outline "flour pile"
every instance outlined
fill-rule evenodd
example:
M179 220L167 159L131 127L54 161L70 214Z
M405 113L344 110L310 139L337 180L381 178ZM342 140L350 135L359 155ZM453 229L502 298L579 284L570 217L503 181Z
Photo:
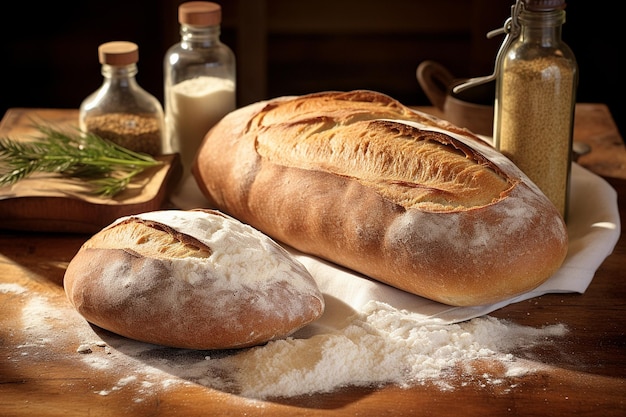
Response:
M45 351L46 360L67 359L67 355L83 365L119 376L119 382L114 387L101 387L94 381L94 394L109 395L121 389L134 389L138 395L154 395L157 388L166 389L187 384L195 384L252 399L261 399L326 393L348 386L378 387L387 384L408 387L430 383L447 390L479 379L482 383L501 384L534 371L543 365L518 358L513 352L522 353L533 346L551 343L568 332L564 325L558 324L537 328L522 326L487 316L456 324L445 324L437 319L427 320L380 302L369 302L362 311L347 318L343 326L305 338L292 338L274 341L262 346L241 350L217 351L199 351L167 348L138 342L93 328L60 297L53 299L31 294L24 288L5 284L0 291L24 298L21 327L26 339L19 347L34 357ZM480 361L492 363L489 376L472 365ZM65 324L63 333L55 329L61 321Z
M507 352L521 347L543 342L550 338L564 335L567 331L563 325L554 325L539 329L519 326L486 316L458 324L444 324L437 320L424 321L422 317L416 318L411 314L397 310L380 302L371 302L366 305L366 310L350 319L344 328L332 333L316 335L309 339L293 339L274 341L261 348L251 349L234 356L230 356L219 360L237 370L235 377L243 396L259 398L279 396L293 396L318 392L328 392L343 386L376 386L391 383L405 388L427 382L434 382L451 375L456 365L482 359L490 359L503 363L507 369L507 376L519 376L520 368L513 355Z

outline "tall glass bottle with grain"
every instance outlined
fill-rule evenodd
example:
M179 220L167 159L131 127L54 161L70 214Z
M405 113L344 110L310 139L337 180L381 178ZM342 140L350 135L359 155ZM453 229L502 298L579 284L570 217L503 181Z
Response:
M130 150L155 155L162 154L165 135L164 112L160 102L137 83L136 76L138 72L137 63L139 59L138 45L132 42L116 41L102 44L97 48L103 80L101 87L82 101L79 110L79 126L82 131L92 133L116 143Z
M578 66L573 52L562 40L562 27L565 21L565 0L518 0L512 10L510 35L517 36L499 58L497 65L496 94L494 120L494 145L517 165L543 192L555 205L563 216L567 219L572 157L573 130L576 91L578 82Z

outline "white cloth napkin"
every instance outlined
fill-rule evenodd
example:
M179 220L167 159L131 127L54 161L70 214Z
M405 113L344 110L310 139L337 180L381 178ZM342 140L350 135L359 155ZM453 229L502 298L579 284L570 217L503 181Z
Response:
M539 296L548 293L584 293L591 282L597 269L607 256L611 254L620 236L620 219L617 204L617 193L605 180L576 164L573 164L569 208L568 229L570 242L567 256L561 268L548 280L536 289L499 303L474 307L455 307L443 304L399 290L315 257L303 254L291 248L287 248L296 258L305 265L317 282L325 297L326 307L324 315L316 322L301 330L300 336L322 333L326 330L340 328L347 318L356 312L360 312L369 301L376 301L388 304L394 308L429 318L438 318L448 323L455 323L484 315L510 304Z

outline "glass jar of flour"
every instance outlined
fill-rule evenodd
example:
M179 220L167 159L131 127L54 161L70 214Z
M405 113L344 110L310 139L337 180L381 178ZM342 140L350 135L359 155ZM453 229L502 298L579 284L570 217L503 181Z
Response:
M170 48L166 53L164 63L164 74L165 112L171 150L180 154L185 171L189 171L200 143L210 128L224 116L235 109L236 105L235 85L236 81L236 68L234 54L231 49L220 41L221 9L220 5L210 2L194 1L184 3L179 6L179 16L181 41Z

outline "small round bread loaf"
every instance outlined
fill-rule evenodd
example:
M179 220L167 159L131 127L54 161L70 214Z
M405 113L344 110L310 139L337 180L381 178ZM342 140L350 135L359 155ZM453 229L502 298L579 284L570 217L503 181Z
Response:
M324 309L324 299L315 281L304 267L271 239L257 230L217 211L205 210L162 210L121 218L86 241L71 261L64 276L64 285L67 297L79 313L89 322L120 335L141 341L173 347L196 349L225 349L246 347L285 337L321 316Z

